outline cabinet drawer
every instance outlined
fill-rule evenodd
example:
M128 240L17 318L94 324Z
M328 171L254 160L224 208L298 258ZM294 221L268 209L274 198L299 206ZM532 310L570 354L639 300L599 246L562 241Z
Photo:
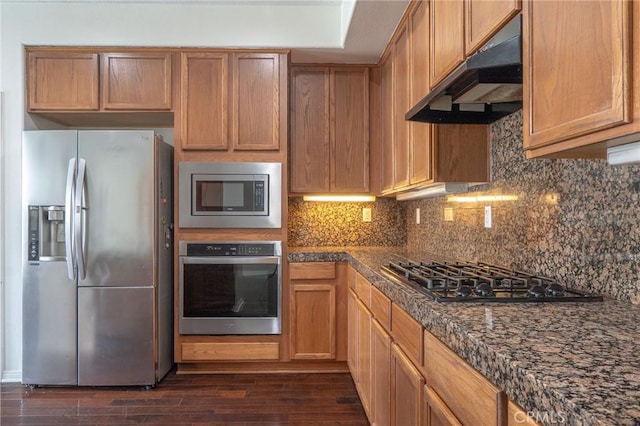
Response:
M290 280L302 279L335 279L336 273L335 262L301 262L299 263L290 263L289 266Z
M505 396L491 383L428 331L424 331L424 367L427 383L433 388L462 424L485 425L496 425L498 421L498 408L499 400ZM472 409L468 406L468 401L474 401Z
M418 365L422 364L422 353L423 341L422 326L400 307L392 303L391 308L391 335L397 343L412 360Z
M371 286L371 306L370 308L373 315L387 332L391 327L390 321L391 315L391 303L390 299L374 286Z
M254 343L250 342L234 343L181 343L182 361L222 361L245 360L279 360L279 342L258 342Z
M362 300L366 307L370 309L371 301L371 284L360 274L356 272L356 279L355 283L356 287L355 290L360 300Z

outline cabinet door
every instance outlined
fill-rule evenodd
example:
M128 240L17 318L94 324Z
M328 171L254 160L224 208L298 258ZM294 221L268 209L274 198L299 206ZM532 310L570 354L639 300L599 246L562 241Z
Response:
M411 95L409 103L411 107L429 93L429 2L421 0L411 14L409 19L410 37L410 77ZM410 171L409 184L416 184L432 179L432 157L431 124L425 123L411 122L410 127L410 161L409 165Z
M172 90L171 69L171 53L104 53L102 57L102 70L101 74L102 82L102 107L107 110L171 110L171 94Z
M521 8L521 0L465 0L465 52L468 57L472 55L519 12Z
M391 339L389 335L377 321L372 320L371 363L372 378L371 393L371 407L372 411L371 422L373 426L388 426L390 423L390 372L391 347Z
M394 184L394 166L395 162L394 143L393 82L393 56L391 53L384 61L381 66L381 102L382 106L381 110L382 130L382 192L387 192L393 190Z
M28 53L28 89L28 111L49 110L99 110L99 103L98 54L93 53L50 52L46 51L41 52L33 51Z
M358 344L358 390L363 407L370 418L371 408L371 315L367 308L359 299L357 303L358 329L358 334L357 338Z
M568 1L528 1L524 9L523 81L524 135L524 148L534 148L630 122L632 97L631 76L631 2L624 0Z
M462 425L433 389L426 385L425 386L423 392L423 405L422 403L423 412L422 425L425 426L463 426Z
M394 57L393 75L394 127L394 189L402 188L409 184L409 122L405 120L405 114L410 108L409 65L409 39L408 28L406 27L400 31L394 45L393 51Z
M431 5L430 36L430 55L431 59L430 64L430 84L432 88L442 80L464 60L464 5L463 0L432 0Z
M308 284L292 284L290 305L291 313L291 359L335 359L336 351L336 316L335 312L336 300L335 284Z
M397 345L393 344L391 352L391 425L399 426L416 425L420 425L420 405L422 402L422 395L424 384L424 379L408 358Z
M347 332L348 336L347 349L347 364L357 388L359 382L358 371L358 303L357 298L353 290L349 288L347 295L347 305L348 317Z
M227 150L229 137L228 126L229 119L228 100L228 70L229 58L227 54L217 53L182 53L181 60L182 85L181 96L181 105L182 149Z
M331 192L369 192L369 75L368 68L364 67L356 68L347 67L343 68L331 68L331 134Z
M290 159L291 165L290 171L291 175L290 188L292 192L329 192L330 188L330 98L329 69L325 67L319 68L296 68L292 70L291 79L292 97Z
M278 150L280 146L280 98L281 90L287 89L280 87L280 55L263 53L235 53L233 57L233 114L232 137L235 150Z

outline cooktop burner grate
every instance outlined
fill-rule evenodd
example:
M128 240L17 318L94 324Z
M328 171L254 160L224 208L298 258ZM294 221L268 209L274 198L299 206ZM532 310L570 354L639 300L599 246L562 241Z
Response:
M446 262L392 262L381 267L382 272L388 277L398 282L408 284L439 302L498 302L503 303L526 302L560 302L583 301L603 301L602 296L589 294L566 288L553 278L528 273L482 262L476 263Z

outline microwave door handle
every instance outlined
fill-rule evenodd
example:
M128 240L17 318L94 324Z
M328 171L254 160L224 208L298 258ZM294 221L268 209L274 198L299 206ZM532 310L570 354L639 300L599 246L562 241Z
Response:
M74 213L75 235L75 243L78 267L78 276L80 281L86 278L86 255L85 251L86 217L86 161L80 157L78 165L77 181L75 191Z
M75 259L74 222L74 216L73 212L75 185L76 157L69 160L66 183L65 198L65 219L64 223L65 239L65 245L67 272L69 279L74 280L76 279Z

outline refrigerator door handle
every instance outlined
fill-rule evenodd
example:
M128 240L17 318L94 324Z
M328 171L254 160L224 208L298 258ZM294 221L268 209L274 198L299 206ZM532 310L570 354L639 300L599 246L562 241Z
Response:
M76 280L75 259L74 223L73 205L74 203L73 198L75 190L76 157L69 160L66 183L65 202L65 220L64 224L65 234L65 244L66 258L67 272L69 279Z
M77 258L78 275L78 279L82 280L86 278L86 264L85 241L85 221L86 217L85 213L86 207L86 161L79 157L78 162L77 180L75 189L74 212L74 224L75 250Z

